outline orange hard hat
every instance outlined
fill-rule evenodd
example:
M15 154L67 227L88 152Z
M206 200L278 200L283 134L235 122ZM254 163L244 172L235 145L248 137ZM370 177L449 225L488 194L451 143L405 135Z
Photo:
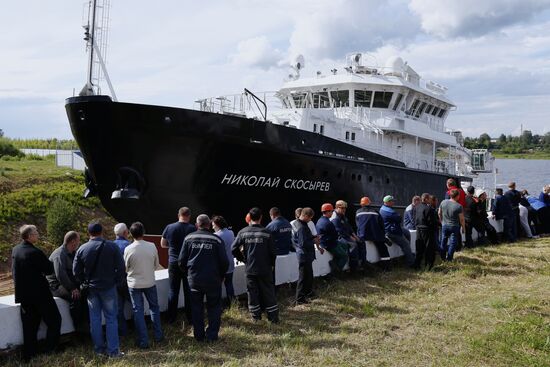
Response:
M330 203L326 203L321 206L321 212L332 211L334 210L333 205Z
M249 224L250 224L251 218L250 214L248 213L245 218L246 223Z
M371 201L369 197L365 196L360 199L360 205L362 206L366 206L370 205Z

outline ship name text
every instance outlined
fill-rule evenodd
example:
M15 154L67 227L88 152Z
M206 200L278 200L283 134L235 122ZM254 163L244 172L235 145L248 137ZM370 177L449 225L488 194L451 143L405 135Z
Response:
M221 181L221 184L230 185L236 185L254 187L258 187L277 188L281 186L287 189L318 191L330 191L330 182L288 178L283 180L279 177L272 177L230 174L225 174Z

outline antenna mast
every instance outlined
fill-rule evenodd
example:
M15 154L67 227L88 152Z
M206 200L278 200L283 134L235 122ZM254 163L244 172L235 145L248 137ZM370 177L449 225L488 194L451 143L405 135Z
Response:
M108 74L106 67L106 54L108 43L109 13L110 9L110 0L89 0L83 5L87 8L87 15L83 23L84 32L88 57L88 63L87 82L78 95L84 96L89 95L97 95L101 94L100 81L105 80L107 84L114 101L117 101L116 95Z

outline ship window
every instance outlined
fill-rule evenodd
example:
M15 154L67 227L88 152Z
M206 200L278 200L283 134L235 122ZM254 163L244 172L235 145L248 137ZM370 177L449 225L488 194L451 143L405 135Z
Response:
M354 174L352 174L351 179L354 180L356 179L356 175Z
M313 124L313 132L317 132L317 124Z
M316 108L330 108L330 103L328 95L328 92L318 92L312 94L313 103L313 107Z
M355 106L358 107L368 107L370 108L372 97L372 91L359 90L355 90L354 92L355 102Z
M425 111L426 114L430 114L432 110L434 107L433 105L428 105L428 106Z
M438 115L438 117L442 118L444 115L446 111L445 109L441 109Z
M342 176L342 171L339 171L337 175L338 178L341 178Z
M357 177L358 181L361 181L362 176L359 174Z
M409 115L413 114L416 109L418 106L420 102L417 98L417 100L415 100L410 108L407 112L408 116Z
M328 171L324 170L326 171L323 171L323 177L328 177Z
M324 133L324 125L320 125L320 134L323 135Z
M348 107L349 105L349 90L341 90L337 91L332 91L330 92L330 96L332 99L334 108L335 107Z
M434 108L431 113L433 116L437 116L440 110L440 108L438 107L434 107Z
M368 181L371 182L373 181L373 177L371 176L369 176Z
M398 94L396 98L396 100L394 104L393 109L394 111L397 110L398 107L401 102L403 96L402 94Z
M374 93L373 104L373 108L388 108L392 98L393 92L388 92L378 91Z
M307 107L307 93L293 93L292 96L296 108L303 108Z
M345 140L349 140L349 137L350 133L351 132L347 131L345 133Z
M354 132L352 132L351 135L351 140L354 141L355 141L355 136L356 136Z
M426 103L424 102L422 102L419 107L416 111L415 113L415 117L420 117L423 111L426 106Z
M389 184L390 182L390 181L389 177L386 177L386 184Z

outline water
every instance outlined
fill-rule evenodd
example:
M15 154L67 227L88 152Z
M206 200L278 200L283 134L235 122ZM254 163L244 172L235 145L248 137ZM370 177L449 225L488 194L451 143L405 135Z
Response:
M550 160L507 159L495 159L495 166L498 170L496 177L496 182L497 186L507 190L507 184L511 181L516 181L516 190L520 190L526 189L531 195L538 196L545 184L550 184ZM494 187L495 180L493 174L481 174L473 182L474 186L490 188Z

